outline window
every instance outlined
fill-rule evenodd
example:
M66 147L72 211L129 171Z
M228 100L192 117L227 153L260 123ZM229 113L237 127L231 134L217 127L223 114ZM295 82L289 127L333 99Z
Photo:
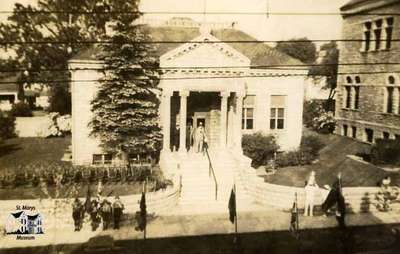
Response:
M253 95L247 95L243 100L242 122L242 129L253 129L254 127L254 114L255 96Z
M345 86L345 108L350 108L351 106L351 86Z
M387 103L386 112L389 113L393 113L393 99L394 87L389 87L385 88L387 89Z
M102 157L104 157L100 154L93 154L93 162L91 162L95 165L102 164Z
M386 132L381 133L383 134L383 139L389 139L390 137L390 133Z
M390 49L391 47L392 38L393 34L393 25L394 21L393 17L391 17L386 19L385 34L385 49Z
M396 86L396 81L394 77L393 76L389 76L387 82L387 86L385 89L385 97L384 101L385 101L384 109L386 113L400 113L400 87Z
M371 22L366 22L364 25L364 32L363 49L361 50L365 51L369 51L370 50L371 34L371 29L372 25Z
M343 136L348 136L348 126L347 125L343 125Z
M357 128L354 126L352 126L352 138L357 138Z
M374 138L374 133L372 129L366 128L365 130L366 140L367 142L372 143Z
M111 164L112 162L112 155L110 154L93 154L92 161L93 159L92 164L95 165Z
M285 127L285 116L286 100L286 96L278 95L272 95L271 98L270 120L270 128L271 130L278 129L284 129Z
M354 89L354 109L359 109L359 98L360 88L359 86L355 86Z
M374 22L375 27L374 28L374 34L375 46L375 50L379 50L381 46L381 42L382 28L382 19L379 19Z

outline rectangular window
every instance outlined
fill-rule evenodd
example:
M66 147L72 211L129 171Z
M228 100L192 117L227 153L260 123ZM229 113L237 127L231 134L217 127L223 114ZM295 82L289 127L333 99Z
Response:
M95 165L103 164L102 163L103 155L101 154L93 154L93 159L92 163Z
M366 141L372 143L374 139L374 131L371 129L367 128L365 129Z
M352 126L352 138L357 138L357 128L354 126Z
M345 108L350 108L351 106L351 87L349 86L345 86Z
M104 164L111 164L112 160L112 155L110 154L104 154Z
M391 17L386 19L386 29L385 27L386 38L385 49L390 49L391 47L391 43L393 35L393 27L394 19Z
M286 96L278 95L272 95L271 98L270 119L270 128L271 130L278 129L284 129L285 127L285 116L286 100Z
M112 162L112 155L110 154L93 154L92 159L92 164L95 165L111 164Z
M348 136L348 126L347 125L343 125L343 136Z
M383 139L389 139L390 137L390 133L386 132L383 132Z
M394 87L387 87L387 103L386 112L389 113L393 113L393 99Z
M255 100L255 96L253 95L247 95L243 100L242 122L242 129L250 129L250 130L254 128L254 114Z
M382 28L382 21L381 19L376 21L375 22L374 36L375 42L375 50L379 50L381 46L381 42Z
M354 98L354 109L359 109L359 100L360 88L359 86L355 86L354 89L355 93Z

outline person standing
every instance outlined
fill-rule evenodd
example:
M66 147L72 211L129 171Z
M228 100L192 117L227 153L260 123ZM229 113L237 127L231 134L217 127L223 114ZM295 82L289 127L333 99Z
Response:
M101 206L101 215L103 223L103 230L107 230L111 222L112 213L112 209L111 204L107 199L104 199Z
M318 186L315 179L315 172L313 171L311 171L309 178L306 183L305 190L305 195L306 193L305 199L305 203L304 216L308 216L308 214L311 216L313 216L314 201L315 197L315 192L317 191L318 187Z
M186 139L186 147L188 151L190 151L193 145L193 135L194 130L192 124L190 122L187 124Z
M205 136L205 133L204 129L203 124L204 123L200 122L198 128L197 126L195 134L196 144L196 152L198 153L203 151L203 144Z
M116 196L113 205L113 209L114 225L114 229L119 229L120 225L120 223L124 208L124 206L119 197L120 196Z
M72 215L74 222L75 230L73 231L80 231L82 223L82 219L83 219L82 215L83 205L81 201L77 198L76 197L72 205L73 212Z
M332 185L331 187L326 187L329 188L329 192L325 200L322 205L322 210L325 216L327 215L328 210L332 208L338 201L339 195L341 195L341 173L339 172L335 181Z
M92 231L94 231L98 228L100 220L99 215L99 203L96 198L91 200L91 204L92 210L90 211L90 215L91 221Z

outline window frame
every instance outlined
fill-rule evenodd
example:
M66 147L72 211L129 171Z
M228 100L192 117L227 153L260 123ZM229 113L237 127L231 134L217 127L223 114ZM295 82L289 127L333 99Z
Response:
M112 158L113 160L112 154L108 154L107 153L103 154L92 154L92 165L96 166L111 165L112 163ZM100 160L95 160L96 155L97 157L99 156ZM106 159L106 157L110 157L110 159Z
M254 130L255 128L255 111L256 99L256 95L250 94L248 95L247 95L243 98L242 111L242 130ZM246 97L250 97L250 96L254 97L254 99L253 104L245 104L245 101ZM248 113L251 109L252 111L252 117L248 117ZM248 128L248 124L250 120L251 122L251 128Z

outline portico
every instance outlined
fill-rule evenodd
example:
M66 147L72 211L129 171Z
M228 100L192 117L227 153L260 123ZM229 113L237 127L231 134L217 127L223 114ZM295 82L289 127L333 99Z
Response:
M193 82L190 79L174 80L163 79L161 85L162 89L161 106L161 113L163 140L163 153L169 153L176 150L180 153L185 153L189 151L188 142L189 138L188 123L195 129L201 121L204 126L207 140L211 148L241 150L241 125L242 103L245 93L245 83L237 80L231 79L227 76L226 79L207 80L208 85L203 81L198 79ZM177 136L176 129L179 132ZM208 83L212 80L212 84Z

